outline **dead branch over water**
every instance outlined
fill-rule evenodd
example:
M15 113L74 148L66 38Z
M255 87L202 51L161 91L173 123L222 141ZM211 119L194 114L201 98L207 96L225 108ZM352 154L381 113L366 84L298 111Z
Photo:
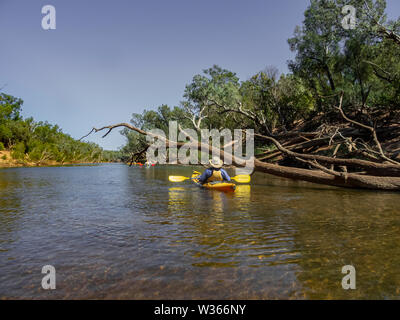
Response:
M297 128L289 132L272 136L266 136L259 134L255 134L256 138L262 139L272 144L275 148L262 153L254 161L255 171L261 172L280 177L339 187L400 191L400 163L393 158L394 154L388 155L378 138L378 132L376 128L351 119L344 113L342 107L343 95L337 108L347 125L322 127L317 132L303 132ZM142 130L128 123L120 123L99 128L93 128L84 138L93 133L107 130L103 137L107 136L113 129L123 127L127 128L141 134L164 140L167 146L174 146L178 147L188 144L183 142L172 142L167 139ZM400 126L391 126L380 132L382 136L399 136ZM231 155L234 166L243 166L243 161ZM338 157L338 152L340 148L345 148L347 158ZM212 147L197 143L197 149L209 148L210 152L215 151ZM217 150L223 158L229 156L222 150ZM365 141L369 139L373 141L373 145ZM332 151L332 156L325 155Z

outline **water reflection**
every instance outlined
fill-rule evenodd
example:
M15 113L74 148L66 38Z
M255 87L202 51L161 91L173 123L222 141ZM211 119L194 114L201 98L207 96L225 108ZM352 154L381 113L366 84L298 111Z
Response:
M15 233L18 229L23 212L20 210L22 198L22 194L17 192L18 188L21 184L21 178L17 176L16 178L10 177L6 171L0 171L0 252L4 252L9 250L9 246L17 239Z
M330 205L324 206L319 206L314 203L309 205L309 209L297 217L296 222L298 229L294 236L296 248L303 255L297 262L301 269L296 276L303 283L305 296L311 298L338 298L343 299L350 298L354 299L361 298L377 299L398 298L400 279L397 269L400 259L399 253L400 235L400 216L398 209L398 203L393 201L396 195L388 193L359 192L347 191L325 192L325 201ZM357 271L357 290L350 292L342 290L340 283L342 277L341 270L344 265L353 265ZM316 201L315 195L309 200Z

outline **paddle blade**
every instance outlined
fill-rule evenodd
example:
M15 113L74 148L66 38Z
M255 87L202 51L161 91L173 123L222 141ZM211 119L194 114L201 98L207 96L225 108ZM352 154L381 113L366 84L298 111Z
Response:
M182 176L169 176L169 181L174 182L182 182L189 179L189 178Z
M244 183L248 183L252 180L251 179L250 175L240 175L236 176L230 179L237 181L235 182Z

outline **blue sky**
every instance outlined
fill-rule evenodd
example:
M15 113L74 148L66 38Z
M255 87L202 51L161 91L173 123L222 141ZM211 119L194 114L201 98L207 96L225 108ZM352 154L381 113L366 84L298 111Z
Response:
M145 108L155 108L164 103L173 106L181 101L185 84L189 83L194 75L215 64L236 72L241 79L245 79L269 65L274 65L282 72L287 72L286 62L293 57L287 45L287 39L292 36L295 26L300 25L309 0L204 0L200 1L186 0L117 0L113 1L91 0L82 1L74 0L0 0L0 87L6 85L3 91L22 98L25 102L23 108L23 115L57 124L66 132L77 138L83 136L93 127L129 121L133 112L140 112ZM57 29L46 31L41 28L41 8L48 4L55 6L57 15ZM124 138L116 131L102 140L99 134L87 138L107 149L116 149L124 144ZM400 16L400 0L388 0L388 11L392 17Z

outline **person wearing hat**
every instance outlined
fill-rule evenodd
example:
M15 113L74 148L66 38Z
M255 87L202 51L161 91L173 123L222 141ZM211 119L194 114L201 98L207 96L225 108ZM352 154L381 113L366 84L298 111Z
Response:
M219 157L213 157L210 161L209 159L210 168L206 169L204 173L198 179L199 183L203 184L213 182L220 182L225 181L229 182L231 181L230 177L227 172L223 169L222 170L223 162Z

